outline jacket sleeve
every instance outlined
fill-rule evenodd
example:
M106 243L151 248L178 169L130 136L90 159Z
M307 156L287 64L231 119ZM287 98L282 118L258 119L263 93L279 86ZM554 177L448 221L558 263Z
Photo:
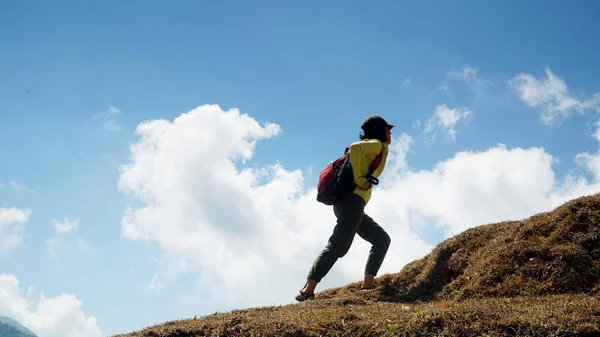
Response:
M378 154L381 150L383 145L381 142L374 140L363 142L356 142L350 146L350 161L353 169L353 173L354 181L358 186L362 186L367 181L363 174L363 165L366 174L366 168L369 166L370 162L365 162L365 154Z

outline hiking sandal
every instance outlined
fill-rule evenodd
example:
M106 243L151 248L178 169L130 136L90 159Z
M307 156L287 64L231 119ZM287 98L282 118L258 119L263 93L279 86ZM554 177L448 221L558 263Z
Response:
M315 300L315 298L314 294L310 294L306 293L301 290L300 290L298 295L294 298L299 302L300 302L308 300Z

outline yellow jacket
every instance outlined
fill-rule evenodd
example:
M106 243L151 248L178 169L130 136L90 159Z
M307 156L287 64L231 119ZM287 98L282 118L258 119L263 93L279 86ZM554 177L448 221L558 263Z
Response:
M363 185L367 181L365 177L367 175L370 164L377 156L383 147L381 163L377 169L373 172L372 176L378 178L385 168L388 152L388 145L375 139L368 139L355 142L350 145L350 162L352 166L354 178L354 182L358 185L353 192L364 199L365 204L369 202L373 188L372 183L366 191L359 187Z

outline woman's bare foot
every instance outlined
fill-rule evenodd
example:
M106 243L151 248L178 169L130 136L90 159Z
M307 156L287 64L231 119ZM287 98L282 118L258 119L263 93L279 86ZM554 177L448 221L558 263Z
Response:
M364 277L364 279L360 289L372 289L375 287L374 284L374 275L366 274Z

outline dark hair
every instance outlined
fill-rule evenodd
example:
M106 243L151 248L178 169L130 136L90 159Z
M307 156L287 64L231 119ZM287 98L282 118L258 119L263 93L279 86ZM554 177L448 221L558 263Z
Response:
M364 132L361 132L359 135L360 140L371 139L377 139L381 141L382 143L387 141L386 132L386 126L381 126L383 127L367 128L363 129Z

